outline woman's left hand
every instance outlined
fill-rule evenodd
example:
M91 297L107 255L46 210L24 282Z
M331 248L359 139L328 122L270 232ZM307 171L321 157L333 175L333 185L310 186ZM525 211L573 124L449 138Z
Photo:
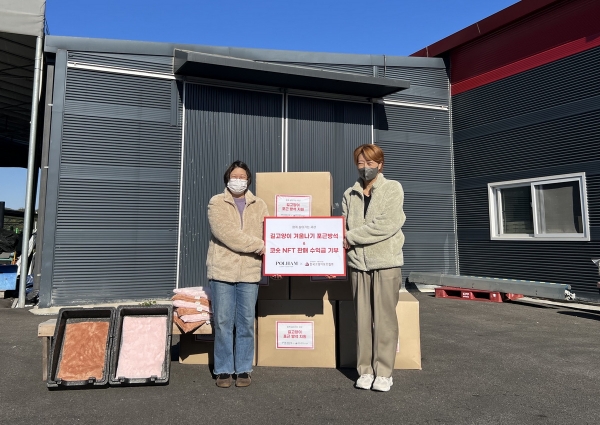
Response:
M282 276L280 275L275 275L271 276L271 279L276 280L281 280L282 278Z

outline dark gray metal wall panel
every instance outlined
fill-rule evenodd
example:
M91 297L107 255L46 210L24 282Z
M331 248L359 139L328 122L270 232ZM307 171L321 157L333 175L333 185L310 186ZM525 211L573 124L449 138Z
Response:
M384 173L387 177L401 182L405 192L404 209L407 219L403 228L406 238L404 249L405 264L402 275L407 278L411 271L427 271L453 274L457 272L451 136L448 110L437 110L389 105L375 105L376 128L375 141L386 153ZM406 79L411 82L411 89L388 96L386 100L447 106L449 99L449 85L446 70L437 68L381 67L377 69L379 77Z
M600 103L596 111L531 125L526 125L512 130L496 132L465 140L455 140L455 152L460 161L456 174L457 180L485 176L495 173L525 171L534 168L538 169L564 166L568 164L600 161L600 152L598 148L598 136L600 132Z
M44 230L41 261L42 261L40 283L39 306L48 307L52 302L52 290L55 244L56 216L58 208L58 197L61 145L64 116L64 102L66 87L67 53L64 49L56 52L55 64L52 114L50 130L46 192L44 211Z
M175 285L179 204L179 173L181 154L181 119L176 126L170 126L171 82L167 80L68 68L67 72L65 103L63 119L60 160L51 157L50 168L59 168L58 203L56 211L52 276L52 304L61 305L93 301L168 297ZM97 114L98 109L110 110L111 107L124 113L120 116ZM154 111L166 111L166 120L158 114L149 116L143 112L148 104Z
M354 183L358 177L352 155L355 148L363 144L371 144L372 136L372 129L371 104L349 102L294 96L288 96L288 172L301 171L306 172L327 171L331 172L334 186L334 215L341 215L341 202L344 191Z
M73 77L70 81L66 101L74 101L89 102L89 98L95 98L94 103L163 109L170 110L171 96L171 80L160 80L153 78L146 78L133 75L119 74L86 70L85 69L69 68L69 75Z
M185 104L185 129L180 246L179 269L179 287L206 285L206 257L210 233L206 214L209 198L225 190L223 174L231 162L238 159L247 163L253 173L281 171L282 143L282 95L278 94L216 87L187 83L186 87Z
M481 125L537 111L542 111L546 109L597 96L600 92L600 74L597 69L600 61L600 48L596 48L539 67L486 85L460 94L453 97L453 103L455 110L459 112L454 117L454 131L458 132ZM491 102L490 99L510 99L510 102Z
M109 53L87 52L70 51L68 57L69 62L73 62L118 68L129 69L139 71L153 72L169 74L173 74L173 65L172 50L169 56L127 54Z
M596 284L598 280L597 267L590 261L600 250L600 158L597 147L600 130L600 102L596 101L600 84L600 69L596 66L600 55L600 49L593 49L460 94L453 97L453 117L455 129L460 130L454 140L456 183L458 241L462 274L516 279L546 281L568 284L580 295L592 298L597 292ZM556 175L586 171L591 235L591 242L490 241L487 183ZM575 105L586 106L578 109Z
M395 65L406 67L437 68L446 68L443 59L436 58L390 56L361 54L349 54L314 52L239 48L215 46L123 40L85 38L62 36L45 36L45 51L55 53L59 48L73 51L106 52L113 52L121 54L172 56L174 49L179 49L237 57L246 59L266 61L290 61L312 63L371 65L383 66L385 62L389 66Z
M380 66L378 68L378 76L383 77L410 81L412 85L440 89L448 91L449 87L449 82L446 68L416 68L410 67L388 66L384 67Z
M270 63L277 63L289 65L304 66L304 67L335 71L342 72L373 76L373 66L367 65L334 64L322 63L294 62L281 62L283 61L276 62L274 61Z
M449 111L390 105L375 104L374 106L376 110L377 122L377 128L381 130L390 130L403 132L422 133L443 136L449 136Z
M449 93L447 89L430 88L411 84L410 88L384 97L384 99L393 101L417 103L432 105L447 106L449 102Z
M449 84L446 69L432 68L419 68L407 67L388 66L377 68L378 76L397 79L402 79L410 81L411 87L407 90L402 91L385 97L386 100L447 106L450 98L449 89Z

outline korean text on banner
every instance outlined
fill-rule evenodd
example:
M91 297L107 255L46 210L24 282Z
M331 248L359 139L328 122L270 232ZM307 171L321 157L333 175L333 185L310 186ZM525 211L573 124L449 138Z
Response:
M277 328L276 343L276 349L314 349L314 321L298 322L285 322L277 321L276 324Z
M265 252L263 263L263 274L269 276L277 275L288 276L346 276L346 254L343 247L344 233L344 217L313 217L307 218L285 217L267 217L264 224Z
M311 217L311 206L312 196L308 195L276 195L275 204L275 212L277 217Z

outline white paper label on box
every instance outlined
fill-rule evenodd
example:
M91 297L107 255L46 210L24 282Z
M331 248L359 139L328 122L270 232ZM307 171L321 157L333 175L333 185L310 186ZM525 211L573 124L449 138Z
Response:
M312 196L308 195L276 195L275 204L275 212L277 217L311 217L311 208Z
M279 275L286 276L346 276L346 253L343 247L344 233L344 217L313 217L307 218L285 217L266 217L264 226L265 252L263 263L263 274L269 276Z
M276 321L276 349L297 349L314 350L314 321L298 321L290 322Z

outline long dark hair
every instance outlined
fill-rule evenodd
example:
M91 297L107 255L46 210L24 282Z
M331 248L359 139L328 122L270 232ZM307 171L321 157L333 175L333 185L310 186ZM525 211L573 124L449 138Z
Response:
M235 168L239 168L243 169L246 173L247 175L248 186L249 188L252 182L252 175L250 170L247 164L242 161L238 160L236 160L228 167L224 175L224 182L226 187L228 183L232 172Z

